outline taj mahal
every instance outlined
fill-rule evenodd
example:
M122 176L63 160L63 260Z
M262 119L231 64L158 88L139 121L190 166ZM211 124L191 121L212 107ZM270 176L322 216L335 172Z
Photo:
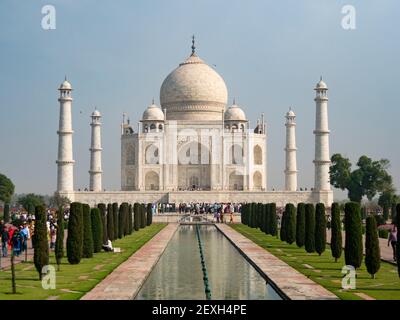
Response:
M314 187L310 190L299 190L297 181L296 138L296 114L290 109L285 116L286 146L281 146L286 155L285 171L281 173L285 180L285 190L268 190L267 153L268 137L263 113L252 129L243 109L233 101L233 105L228 105L228 91L223 78L197 55L193 37L190 56L176 67L163 81L160 91L160 107L153 103L147 107L137 125L124 118L121 125L121 187L119 191L104 191L102 184L101 112L95 110L91 116L91 134L89 184L88 192L74 190L73 130L72 123L72 84L65 79L59 88L60 111L58 137L57 182L57 192L71 200L90 204L118 202L159 202L163 203L216 202L234 203L255 202L269 203L274 201L279 206L291 203L307 202L312 203L322 202L329 207L334 199L329 180L329 167L330 163L329 142L327 84L321 79L315 87L315 142L314 173Z

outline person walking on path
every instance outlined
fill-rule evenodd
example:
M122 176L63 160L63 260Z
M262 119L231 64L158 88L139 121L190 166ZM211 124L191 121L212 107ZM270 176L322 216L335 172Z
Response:
M396 261L396 254L397 236L397 229L395 225L393 225L392 229L390 231L388 241L388 247L391 244L393 251L393 260Z

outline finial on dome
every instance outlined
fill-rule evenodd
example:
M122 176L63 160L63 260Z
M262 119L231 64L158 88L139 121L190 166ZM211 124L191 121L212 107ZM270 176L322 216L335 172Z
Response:
M236 100L234 96L233 101L233 105L235 105L236 104Z
M154 105L154 96L152 99L152 105Z
M322 74L320 77L320 81L324 80L323 79Z
M195 43L195 37L193 34L192 39L192 48L191 46L192 51L192 55L196 54L195 53L195 48L196 50Z
M65 81L67 81L67 76L65 74Z

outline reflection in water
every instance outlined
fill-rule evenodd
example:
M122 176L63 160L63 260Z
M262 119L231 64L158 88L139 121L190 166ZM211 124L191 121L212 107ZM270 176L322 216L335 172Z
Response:
M135 299L164 299L190 299L205 300L204 286L198 245L194 225L187 225L179 227L156 265ZM213 226L199 225L201 238L204 246L204 251L210 286L212 299L255 299L281 299L277 293L265 281L261 276L244 258L222 234Z

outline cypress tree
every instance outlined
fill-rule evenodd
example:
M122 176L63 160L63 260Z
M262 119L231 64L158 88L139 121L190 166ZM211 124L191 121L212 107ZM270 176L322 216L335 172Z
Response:
M82 229L83 219L82 204L77 202L72 202L70 208L70 214L68 224L67 247L67 252L68 262L71 264L79 264L82 257L83 238Z
M111 204L108 204L107 207L107 220L106 218L107 224L107 235L109 240L112 241L115 239L114 236L114 219L113 208Z
M316 206L316 210L315 241L315 246L316 252L320 255L325 251L326 247L326 224L325 207L323 203L318 203Z
M264 207L262 203L258 203L257 206L257 212L258 218L257 225L260 230L260 231L264 232Z
M129 230L129 209L130 205L127 203L126 202L126 207L124 207L125 212L124 215L125 220L124 221L124 236L128 235L129 233L130 235Z
M94 249L93 248L93 240L92 227L90 211L90 206L87 204L83 204L83 238L82 257L85 258L92 258Z
M124 233L124 219L125 221L124 213L125 215L124 209L125 205L127 205L126 203L122 203L119 207L118 222L118 238L120 239L123 237Z
M306 252L310 253L315 252L315 212L314 205L309 203L305 205L305 248Z
M286 207L282 215L281 220L280 236L280 240L282 241L286 241L287 222L287 216Z
M10 207L8 203L5 203L4 208L4 213L3 217L4 219L4 223L9 223L10 221Z
M145 204L141 204L140 215L140 227L141 229L146 227L147 222L146 215L146 209Z
M117 239L119 235L119 208L118 203L113 203L112 205L113 209L113 213L114 231L114 239Z
M132 234L133 230L133 208L132 204L129 204L129 208L128 221L128 234Z
M61 207L58 212L57 217L58 217L57 222L57 230L55 248L55 256L58 269L59 270L60 270L60 266L62 259L64 255L64 225L63 208Z
M276 204L274 203L270 203L269 206L269 211L270 223L269 221L270 229L270 234L273 236L277 236L278 229L277 226L277 221L276 208Z
M91 224L93 243L93 251L94 253L101 252L103 241L103 227L100 210L97 208L92 208L91 211Z
M297 207L296 226L296 245L300 248L304 246L305 242L305 204L303 203L299 203Z
M264 229L265 234L270 234L270 228L269 224L270 220L270 212L269 208L270 208L269 204L264 204L263 207L263 213L264 217L263 221Z
M338 203L334 203L332 204L331 213L331 240L330 244L332 255L335 259L335 263L341 257L342 251L342 235L341 228L340 211L340 207Z
M345 261L346 265L352 265L356 269L360 267L362 262L363 255L362 234L362 228L360 207L359 203L354 202L350 202L345 204Z
M285 208L285 212L287 212L287 218L286 237L286 241L288 244L292 244L296 239L296 215L295 210L296 212L294 205L290 203L288 203Z
M135 203L134 206L134 230L137 231L140 229L140 205L139 203Z
M366 251L365 258L365 264L367 268L368 273L371 274L371 278L375 278L375 274L379 271L380 267L380 251L378 235L377 226L376 220L374 216L368 216L366 219L366 236L365 247Z
M147 226L150 226L152 223L152 215L153 217L152 210L152 204L150 203L148 203L147 208Z
M103 203L99 203L98 206L100 214L102 226L103 233L102 234L102 244L107 244L108 237L107 232L107 222L106 205Z
M49 247L47 233L47 220L44 206L37 206L35 209L35 232L33 236L35 245L34 248L34 264L37 271L39 275L39 279L42 280L42 268L49 264Z

